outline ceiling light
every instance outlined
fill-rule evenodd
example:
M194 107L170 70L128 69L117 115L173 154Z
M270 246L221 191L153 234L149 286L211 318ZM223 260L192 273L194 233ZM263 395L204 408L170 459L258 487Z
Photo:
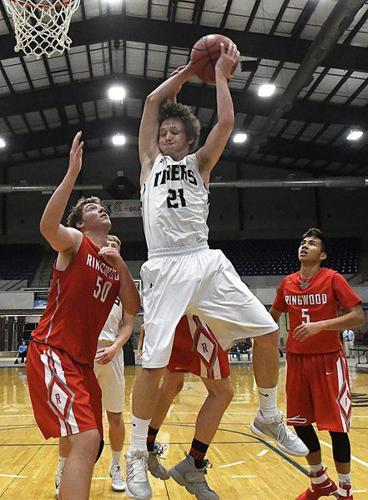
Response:
M6 147L6 143L4 139L1 137L0 138L0 148L4 148Z
M115 101L119 101L121 102L125 99L126 95L126 89L123 87L119 85L114 85L109 88L108 92L108 96L111 100Z
M126 138L124 135L120 134L116 134L112 137L112 141L113 145L117 146L121 146L125 144L126 142Z
M350 141L356 141L360 139L363 135L363 131L358 129L351 129L346 137L347 140Z
M273 95L276 89L276 86L273 84L264 84L260 86L258 90L258 96L261 97L269 97Z
M240 144L245 143L248 137L249 136L245 133L235 133L233 137L233 143L238 144Z

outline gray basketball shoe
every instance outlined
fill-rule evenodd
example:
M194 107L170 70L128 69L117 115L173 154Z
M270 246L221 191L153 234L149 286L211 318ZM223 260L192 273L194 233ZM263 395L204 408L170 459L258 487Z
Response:
M125 455L126 461L126 493L128 496L137 500L149 500L152 496L152 490L147 475L147 464L148 452L141 450L135 450Z
M109 474L112 479L112 487L113 491L120 492L121 492L125 491L126 485L122 475L120 463L115 463L111 465L109 470Z
M148 469L153 476L162 480L166 480L170 478L170 474L168 470L160 463L160 456L164 453L167 448L166 446L156 442L154 444L154 450L148 452L148 459L147 463Z
M61 479L63 472L63 471L58 469L55 475L55 487L56 499L59 499L60 487Z
M207 474L207 469L212 466L209 461L205 459L205 465L201 468L196 468L193 457L188 454L185 459L180 462L169 471L172 478L179 484L185 487L187 491L193 495L199 500L218 500L220 498L216 492L210 488L205 479L205 474Z
M288 454L295 456L305 456L309 454L309 450L298 436L289 429L283 419L283 414L280 410L277 415L271 419L267 419L263 417L259 409L254 420L250 425L252 432L257 435L266 439L270 438L275 440L279 449Z

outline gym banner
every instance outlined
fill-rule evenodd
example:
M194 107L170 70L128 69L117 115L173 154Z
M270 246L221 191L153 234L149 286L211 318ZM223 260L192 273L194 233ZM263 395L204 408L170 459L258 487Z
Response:
M107 209L111 218L139 217L141 217L141 204L140 200L102 200L102 203Z
M48 300L49 295L49 291L36 291L38 292L34 292L34 295L33 308L38 309L40 309L45 308Z

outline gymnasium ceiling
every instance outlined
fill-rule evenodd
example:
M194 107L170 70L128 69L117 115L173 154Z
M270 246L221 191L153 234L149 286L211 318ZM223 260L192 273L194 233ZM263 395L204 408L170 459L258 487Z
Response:
M0 134L8 145L0 151L0 165L4 172L13 165L36 163L58 157L67 156L71 139L76 130L82 129L89 151L111 149L111 135L118 131L127 135L129 141L124 147L135 148L141 112L146 95L176 67L186 63L193 43L205 34L222 33L234 40L239 48L244 71L238 70L230 83L236 110L236 130L248 133L247 143L239 145L229 142L225 155L240 164L264 165L302 173L311 172L318 177L335 176L360 176L368 174L368 5L358 0L116 0L83 0L72 21L69 33L73 41L72 48L63 55L39 59L14 52L14 33L3 0L0 0ZM214 87L202 84L199 80L185 86L178 100L192 106L202 121L203 137L216 120ZM106 91L111 83L121 83L127 88L127 97L122 104L109 101ZM275 83L277 92L268 99L258 98L257 91L262 83ZM359 142L348 142L345 135L352 128L360 128L365 134ZM353 14L342 30L341 19L350 14L354 4ZM350 7L350 13L341 13Z

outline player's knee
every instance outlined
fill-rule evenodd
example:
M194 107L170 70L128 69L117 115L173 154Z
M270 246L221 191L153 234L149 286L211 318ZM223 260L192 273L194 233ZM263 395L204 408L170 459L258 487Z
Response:
M222 380L217 383L212 384L211 386L206 386L210 397L215 397L213 398L221 399L224 403L229 404L233 398L234 392L233 388L229 380Z
M106 411L108 420L110 426L119 427L123 424L123 418L122 413L117 413Z
M307 426L294 426L295 431L298 436L303 442L307 447L310 453L315 453L320 451L320 444L316 433L312 425Z
M177 378L175 375L167 374L164 378L162 387L161 388L166 394L170 394L173 398L180 392L181 392L184 386L184 377Z
M341 432L336 432L330 431L331 440L332 440L333 457L336 462L345 463L350 462L351 458L351 449L349 437L347 433Z
M92 429L73 436L71 438L72 452L79 453L83 454L86 459L90 459L93 463L95 461L100 445L101 438L99 433L97 429Z

